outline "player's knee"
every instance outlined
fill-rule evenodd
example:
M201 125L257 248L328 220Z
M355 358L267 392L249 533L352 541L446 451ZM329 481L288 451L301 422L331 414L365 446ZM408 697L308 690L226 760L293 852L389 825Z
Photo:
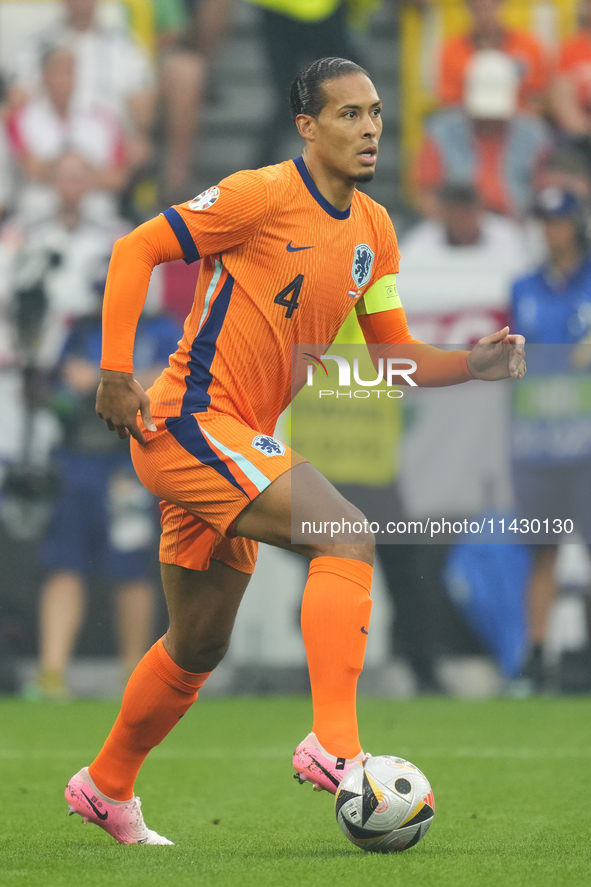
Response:
M230 638L221 640L206 638L193 638L190 643L185 642L175 644L171 638L171 646L173 650L173 661L183 669L192 673L201 674L213 671L225 656L229 648Z
M360 561L373 567L375 544L352 544L348 545L344 544L330 545L332 544L323 545L319 544L311 547L310 559L321 557L337 557Z
M350 559L359 560L372 566L374 562L375 548L375 539L373 539L371 543L352 547L348 556Z
M374 529L371 523L361 511L348 502L348 507L339 520L329 522L322 540L310 546L312 558L327 556L343 557L353 560L359 560L373 566L375 543Z
M192 666L189 670L195 673L200 674L213 671L222 660L226 654L229 648L229 640L220 643L210 642L202 643L196 646L192 653Z

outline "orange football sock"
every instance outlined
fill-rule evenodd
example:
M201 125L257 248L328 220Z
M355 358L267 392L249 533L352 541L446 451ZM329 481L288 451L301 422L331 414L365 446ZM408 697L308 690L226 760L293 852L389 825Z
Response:
M308 660L314 712L313 730L324 749L333 756L353 758L361 749L358 732L356 709L356 692L358 677L362 670L372 603L370 596L373 568L362 561L326 556L312 559L303 598L301 615L302 631Z
M100 791L113 800L127 801L133 796L135 779L148 753L162 741L196 700L198 692L210 673L196 674L185 671L173 662L160 639L146 654L133 672L125 690L119 715L101 751L89 768L90 775Z

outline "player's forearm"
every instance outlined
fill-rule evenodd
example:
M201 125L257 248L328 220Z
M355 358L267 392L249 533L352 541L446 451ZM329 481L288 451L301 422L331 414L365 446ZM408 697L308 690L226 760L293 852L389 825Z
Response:
M152 263L143 250L139 249L133 234L116 242L113 250L107 280L103 305L103 331L101 369L133 374L133 350L137 326L145 301L152 271L156 263Z
M183 252L174 233L163 215L140 226L115 244L109 268L103 306L103 338L101 368L118 372L133 373L133 349L136 329L145 301L152 271L157 264L183 258Z
M473 379L467 364L468 351L444 351L413 338L409 331L403 307L392 310L359 316L359 322L368 345L398 346L394 349L384 348L381 356L411 359L417 363L417 369L411 378L421 387L440 387L458 384Z

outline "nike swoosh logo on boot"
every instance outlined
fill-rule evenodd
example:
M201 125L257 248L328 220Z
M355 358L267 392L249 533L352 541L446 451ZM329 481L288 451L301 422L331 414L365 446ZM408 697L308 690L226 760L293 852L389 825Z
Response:
M105 821L108 817L108 812L101 813L90 799L82 789L81 792L84 796L90 805L97 816L100 820Z

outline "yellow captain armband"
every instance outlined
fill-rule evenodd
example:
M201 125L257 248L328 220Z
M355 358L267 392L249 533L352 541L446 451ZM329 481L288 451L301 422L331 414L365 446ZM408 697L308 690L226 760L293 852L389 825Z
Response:
M357 315L369 315L402 307L400 299L397 291L395 274L388 274L379 279L378 281L371 285L364 295L356 305L356 311Z

